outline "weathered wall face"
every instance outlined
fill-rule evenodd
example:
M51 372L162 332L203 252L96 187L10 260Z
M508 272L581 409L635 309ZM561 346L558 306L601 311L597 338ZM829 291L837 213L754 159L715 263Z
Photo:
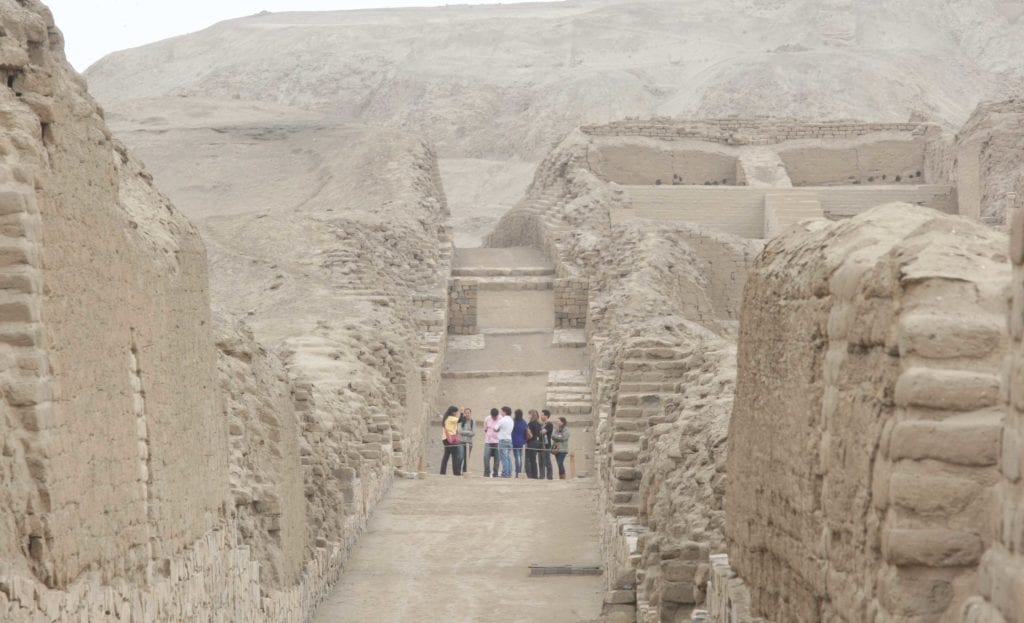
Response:
M1010 221L1009 209L1011 202L1008 195L1024 175L1024 99L1012 99L1007 101L986 103L980 106L958 135L953 150L954 162L953 169L959 196L960 214L997 226L1006 227Z
M1023 179L1018 182L1018 202L1014 209L1011 227L1010 259L1013 266L1011 285L1012 300L1008 323L1010 339L1004 370L1006 412L1002 429L998 460L1002 478L996 489L992 522L996 537L982 558L977 585L978 596L969 601L963 612L964 623L1021 623L1024 619L1024 515L1024 372L1024 210Z
M927 142L924 136L907 140L883 140L862 144L852 144L848 147L804 146L780 149L779 154L794 186L876 185L891 184L922 184L925 179L925 154Z
M709 554L723 551L724 433L729 421L735 354L728 340L735 334L746 271L763 244L681 222L632 221L619 224L608 218L628 201L624 190L602 180L588 168L587 135L577 132L541 164L526 200L505 218L488 240L491 246L533 245L547 250L561 278L578 280L585 293L586 326L596 438L595 466L601 486L602 536L607 584L606 614L650 622L673 619L703 599L703 581L709 572Z
M607 181L629 185L735 185L737 181L738 159L736 155L727 153L715 153L713 144L705 144L698 150L653 141L624 143L607 140L599 143L588 152L588 162L594 173Z
M770 242L748 281L741 320L736 401L729 430L728 479L725 502L731 562L751 590L754 614L776 621L921 621L954 621L973 588L979 557L995 535L990 521L1000 418L998 402L1006 272L1003 236L968 221L909 206L881 207L842 223L810 225Z
M303 474L299 446L299 425L293 404L293 388L286 369L278 357L259 346L246 326L222 317L216 317L216 339L221 403L230 446L230 466L229 481L240 541L251 548L253 557L259 560L261 580L268 587L281 588L294 584L305 561L307 542Z
M227 469L224 433L217 415L206 284L205 252L195 229L148 184L137 164L111 142L98 109L63 59L62 41L47 10L38 3L3 2L0 7L3 30L3 71L9 84L0 96L5 115L3 142L12 191L5 216L9 223L4 272L22 281L6 307L7 347L14 367L9 369L7 402L19 417L34 494L18 512L29 524L18 527L17 550L4 552L5 558L25 560L40 580L62 587L88 569L107 579L117 576L143 579L212 527L221 515L227 480L208 476Z
M151 178L110 135L82 80L64 62L61 37L48 10L35 0L0 0L0 183L0 386L0 620L305 621L336 578L354 541L399 468L415 464L422 451L430 399L438 387L446 321L444 288L451 254L445 201L433 153L420 141L351 128L295 128L267 133L267 142L309 131L353 140L333 143L358 151L365 159L352 187L326 164L314 173L326 180L315 198L254 215L234 213L204 231L214 234L216 300L249 317L255 333L280 348L280 353L262 349L247 328L223 320L213 329L207 287L206 251L195 228L151 184ZM252 129L225 128L248 137Z

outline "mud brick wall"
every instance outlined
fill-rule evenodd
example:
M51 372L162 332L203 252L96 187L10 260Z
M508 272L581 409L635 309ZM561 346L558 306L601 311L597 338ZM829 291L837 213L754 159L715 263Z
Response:
M967 623L1024 623L1024 205L1020 201L1024 194L1020 194L1011 221L1010 258L1014 268L1011 282L1012 302L1009 318L1010 343L1005 368L1007 391L1003 394L1007 402L998 457L1002 478L996 489L994 520L997 537L983 556L977 585L978 595L965 606L963 620Z
M837 224L809 224L769 243L748 281L741 318L736 402L730 426L725 506L731 565L750 589L753 615L776 621L876 620L901 621L952 620L973 592L980 556L996 536L990 518L996 481L1001 414L999 373L1004 349L1005 285L1008 279L1004 236L967 220L909 206L890 205Z
M0 269L5 290L0 308L3 398L11 414L1 426L5 442L4 527L0 532L0 559L52 587L64 586L88 570L107 580L116 577L146 578L165 571L169 560L221 521L228 489L226 436L218 411L204 248L196 229L154 189L140 167L111 138L98 109L63 59L60 35L41 3L0 2L2 73L12 88L0 90L0 216L3 220Z

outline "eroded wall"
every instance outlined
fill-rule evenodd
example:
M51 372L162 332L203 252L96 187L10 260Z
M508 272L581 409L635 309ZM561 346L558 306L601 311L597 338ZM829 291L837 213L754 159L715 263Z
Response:
M735 334L746 271L763 244L681 222L614 222L611 215L627 201L624 190L599 178L588 166L588 136L579 132L567 138L539 167L526 201L506 216L488 239L490 246L532 245L546 250L560 275L579 280L586 295L585 317L593 410L591 416L596 429L595 466L599 483L606 584L605 615L653 621L671 620L702 601L710 554L724 551L722 504L725 454L724 433L728 423L735 370L730 340Z
M357 175L359 194L324 184L318 201L263 222L264 213L222 222L220 246L214 254L214 298L235 306L213 324L207 280L207 252L197 230L152 184L152 178L110 134L84 83L63 58L62 39L47 8L33 0L0 0L0 238L0 561L0 620L306 621L337 576L370 513L399 471L421 457L430 399L439 381L446 321L445 286L451 244L434 153L421 142L347 127L330 131L362 143L368 171L383 177ZM269 244L269 232L294 234L299 243ZM254 331L231 318L245 314ZM274 133L272 140L311 128Z
M1001 433L998 462L1002 477L996 488L992 524L996 536L982 558L976 588L978 595L969 601L963 610L963 622L968 623L1021 623L1024 619L1024 515L1024 371L1024 255L1024 203L1019 201L1014 209L1011 227L1010 258L1013 268L1010 289L1012 298L1008 324L1010 341L1004 369L1006 412ZM1024 179L1017 186L1018 197L1024 198Z
M952 170L956 181L961 214L1003 228L1009 225L1011 200L1008 195L1024 176L1024 101L1020 98L981 104L959 133L951 150L953 159Z
M4 31L2 50L8 85L0 96L5 113L3 139L10 191L23 198L8 203L4 272L22 283L7 292L7 346L12 365L6 397L19 428L34 495L13 510L28 523L18 528L17 549L4 552L6 558L24 561L38 579L51 586L64 586L88 570L106 580L120 576L144 578L163 571L167 561L221 520L227 480L206 475L226 471L227 455L216 405L214 356L210 344L205 252L195 229L156 192L124 150L112 142L98 109L63 59L62 42L48 11L38 3L5 2L0 7Z
M1001 415L998 400L1004 329L1005 237L978 224L911 206L886 206L837 224L809 224L771 241L750 275L741 317L736 400L729 430L728 480L725 499L730 561L750 590L753 615L776 621L954 620L973 589L980 555L995 536L991 521Z

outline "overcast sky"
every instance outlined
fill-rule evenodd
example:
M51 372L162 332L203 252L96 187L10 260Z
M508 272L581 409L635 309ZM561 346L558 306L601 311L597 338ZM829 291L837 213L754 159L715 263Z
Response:
M108 53L203 29L221 20L249 15L265 10L275 12L313 10L333 10L389 7L434 6L449 4L508 4L523 0L467 0L460 2L438 2L430 0L105 0L99 1L69 0L44 0L53 12L58 26L65 35L67 57L77 70L82 71Z

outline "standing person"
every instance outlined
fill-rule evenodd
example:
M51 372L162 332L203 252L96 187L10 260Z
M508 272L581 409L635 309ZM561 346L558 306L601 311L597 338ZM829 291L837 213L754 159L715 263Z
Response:
M560 480L565 480L565 470L564 461L569 449L569 444L570 432L567 426L567 419L563 416L558 418L559 422L552 433L552 452L555 453L559 476Z
M532 479L538 478L538 466L539 454L541 451L541 437L543 433L543 428L539 420L539 414L536 409L532 409L528 412L530 416L527 431L526 467L525 469L527 478Z
M502 413L496 424L496 429L498 441L498 453L501 465L501 478L511 478L512 472L512 461L511 457L512 441L512 432L514 428L514 422L511 416L511 407L503 406Z
M553 430L553 424L549 421L551 412L547 409L542 409L540 417L540 422L542 426L541 445L541 449L539 453L539 471L538 478L552 480L553 478L553 471L551 457L551 437Z
M498 439L496 427L498 420L499 412L497 408L491 408L489 417L485 418L484 424L485 428L485 434L484 438L485 444L483 458L484 456L484 477L498 477ZM493 461L493 471L491 464Z
M459 436L462 443L461 448L462 470L464 473L468 472L468 463L473 445L473 438L475 435L475 422L472 416L472 410L469 408L465 408L459 421Z
M523 411L519 409L514 410L512 438L512 450L515 466L515 478L518 479L523 468L523 456L524 450L527 440L527 423L523 417Z
M450 406L446 411L443 419L442 434L443 432L442 442L444 449L444 453L440 468L440 474L445 475L449 458L451 458L453 475L457 476L461 476L461 456L458 432L458 407L454 406Z

